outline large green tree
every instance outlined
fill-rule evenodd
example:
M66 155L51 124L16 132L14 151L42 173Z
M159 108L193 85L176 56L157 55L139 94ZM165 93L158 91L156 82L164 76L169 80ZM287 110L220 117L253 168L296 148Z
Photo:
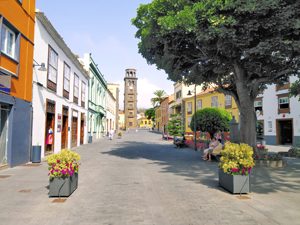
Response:
M253 105L258 93L264 89L267 84L286 82L288 76L295 74L299 70L300 58L300 0L153 0L151 3L140 5L137 11L137 17L131 20L137 28L136 37L140 39L138 47L140 52L149 64L154 64L160 69L164 69L172 81L183 81L190 83L203 84L205 87L212 84L217 86L219 91L233 96L240 110L240 140L255 147L256 137L256 116Z

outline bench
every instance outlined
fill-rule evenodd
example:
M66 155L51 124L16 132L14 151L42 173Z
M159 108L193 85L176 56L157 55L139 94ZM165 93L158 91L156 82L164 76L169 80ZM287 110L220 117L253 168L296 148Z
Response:
M174 142L173 142L176 146L176 148L182 148L187 146L184 139L176 139L178 140L174 140Z

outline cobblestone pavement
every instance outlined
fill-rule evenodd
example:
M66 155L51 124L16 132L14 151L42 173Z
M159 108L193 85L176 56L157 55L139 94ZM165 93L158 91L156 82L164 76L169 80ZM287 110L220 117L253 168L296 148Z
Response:
M260 167L255 168L251 179L252 187L252 192L243 198L228 193L218 186L217 163L200 161L200 152L195 152L191 149L177 149L173 147L171 142L161 140L161 135L145 131L132 131L127 133L120 139L109 140L103 139L92 144L82 146L76 149L82 156L81 165L79 173L79 187L64 203L52 203L53 199L48 197L48 186L47 167L45 162L38 166L20 166L0 171L0 224L7 225L29 224L62 225L77 224L96 225L162 225L235 224L239 225L262 224L300 224L300 160L290 159L288 166L282 169L275 169Z

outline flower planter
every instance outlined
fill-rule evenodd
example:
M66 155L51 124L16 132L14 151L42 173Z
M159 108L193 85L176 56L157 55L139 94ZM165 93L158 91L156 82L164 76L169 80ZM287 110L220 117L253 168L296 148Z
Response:
M284 164L283 160L256 160L256 164L257 166L261 166L275 168L281 168L285 165Z
M233 175L224 173L223 170L219 169L219 185L228 191L234 194L245 193L249 193L250 191L250 181L249 183L250 176L248 175Z
M49 189L49 197L67 197L71 195L77 188L78 184L78 175L76 172L74 175L70 177L62 178L55 177L51 179L50 178Z

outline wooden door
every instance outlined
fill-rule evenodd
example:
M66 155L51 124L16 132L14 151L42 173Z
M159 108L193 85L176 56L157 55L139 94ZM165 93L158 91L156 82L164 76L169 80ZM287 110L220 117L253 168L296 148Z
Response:
M45 155L53 154L54 150L54 144L55 138L54 140L55 134L55 102L47 99L46 102L46 117L45 136ZM49 136L51 135L52 137L50 138Z
M80 144L81 146L84 142L84 119L85 115L83 114L81 114L81 118L80 131Z
M78 118L77 117L73 117L72 120L72 129L71 127L72 131L72 136L71 141L72 139L72 145L70 146L75 147L77 146L77 130L78 124L77 126L78 120Z
M67 107L63 107L62 125L61 138L61 148L63 149L68 148L68 109Z

